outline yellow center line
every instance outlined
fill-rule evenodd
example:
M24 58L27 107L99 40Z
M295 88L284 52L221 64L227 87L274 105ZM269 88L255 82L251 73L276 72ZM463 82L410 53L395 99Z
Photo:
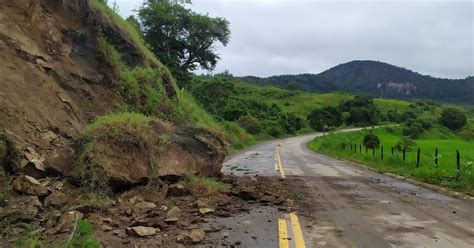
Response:
M299 221L297 215L293 212L294 213L290 213L290 218L292 226L293 233L295 242L295 247L298 248L306 248L305 243Z
M286 178L283 168L283 166L281 162L280 154L279 149L280 151L280 147L278 145L276 151L277 155L277 159L278 169L279 169L281 178Z
M286 220L281 218L278 221L279 240L279 248L289 248L289 245L287 227Z

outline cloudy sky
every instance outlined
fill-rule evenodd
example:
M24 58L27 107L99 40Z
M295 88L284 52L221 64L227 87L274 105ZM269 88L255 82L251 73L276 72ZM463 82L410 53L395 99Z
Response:
M217 46L217 52L222 57L215 72L227 69L235 75L242 76L246 75L267 76L279 74L318 73L336 65L353 60L377 60L408 68L421 73L438 77L463 78L474 74L474 0L426 1L403 0L391 1L329 0L323 1L305 0L193 0L193 5L186 5L199 13L207 13L212 16L222 16L229 20L232 33L231 42L225 47ZM144 0L117 0L121 16L129 16Z

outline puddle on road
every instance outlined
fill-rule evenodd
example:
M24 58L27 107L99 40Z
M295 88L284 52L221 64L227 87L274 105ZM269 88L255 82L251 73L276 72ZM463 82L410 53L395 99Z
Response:
M222 227L221 231L209 234L214 244L218 246L223 245L236 245L236 247L278 247L278 218L285 214L272 207L259 207L248 212L228 218L218 218L210 220L207 224Z

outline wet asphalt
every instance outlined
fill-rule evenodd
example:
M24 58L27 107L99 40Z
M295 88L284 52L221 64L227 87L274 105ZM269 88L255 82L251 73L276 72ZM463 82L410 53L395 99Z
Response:
M274 169L276 145L280 145L280 155L284 171L287 177L297 177L304 181L305 188L309 193L311 199L304 199L311 203L311 208L299 217L305 241L307 247L474 247L474 205L472 201L458 199L420 187L399 179L377 173L359 166L310 151L306 146L307 142L322 134L313 134L265 142L230 156L223 165L223 172L227 174L244 175L279 176L280 173ZM266 208L225 220L220 220L229 228L224 234L220 232L213 235L226 235L227 239L235 240L240 247L278 247L278 218L284 215L277 210ZM290 247L294 247L290 239Z

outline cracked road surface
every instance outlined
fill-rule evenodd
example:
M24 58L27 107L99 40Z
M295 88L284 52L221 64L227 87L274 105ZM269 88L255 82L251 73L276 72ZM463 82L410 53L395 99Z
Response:
M306 247L458 247L474 247L474 205L472 201L456 199L409 183L386 175L382 175L350 163L315 153L307 148L305 144L319 134L308 135L266 142L232 155L224 164L223 172L241 175L281 176L280 171L276 170L276 154L280 156L281 166L286 177L297 177L304 181L304 189L310 196L308 208L302 210L303 214L298 217ZM268 220L258 218L258 212L246 219L250 230L260 230L259 235L264 235L260 242L254 242L259 238L246 233L241 234L234 232L230 236L242 242L241 246L248 247L305 247L296 243L294 225L286 214L264 210ZM235 222L233 230L246 229L241 222ZM289 234L285 239L281 240L282 229ZM275 151L279 144L279 152Z

